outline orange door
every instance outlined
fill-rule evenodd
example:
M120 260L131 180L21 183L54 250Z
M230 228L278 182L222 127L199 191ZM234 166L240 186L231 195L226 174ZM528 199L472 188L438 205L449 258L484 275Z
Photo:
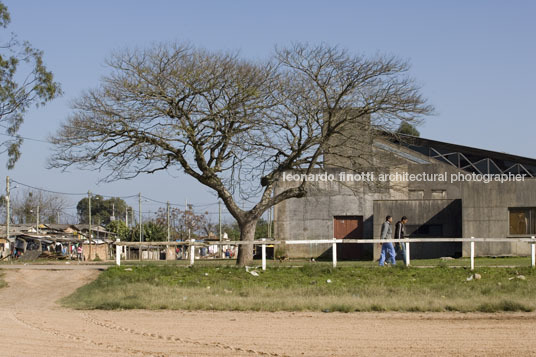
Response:
M334 238L339 239L358 239L363 237L363 216L334 216ZM361 259L361 244L337 244L337 253L338 259L345 260L352 260Z

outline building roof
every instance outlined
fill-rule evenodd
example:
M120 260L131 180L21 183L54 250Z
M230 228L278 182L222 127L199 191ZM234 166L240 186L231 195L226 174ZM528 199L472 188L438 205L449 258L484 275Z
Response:
M89 225L80 224L78 225L72 225L64 224L66 225L50 224L41 224L39 230L39 235L36 231L35 226L30 225L10 224L10 237L19 236L31 236L40 237L44 236L58 238L65 237L70 239L73 235L73 230L83 235L87 235L89 229ZM106 236L111 236L115 233L107 231L104 227L96 226L91 225L92 235L93 237L97 233ZM6 225L0 225L0 237L6 238Z
M88 231L89 229L89 225L87 224L75 224L69 226L79 231ZM112 232L107 231L104 227L97 225L92 225L90 229L94 232L104 233L107 234Z
M505 153L481 149L423 138L401 134L394 135L386 135L389 141L407 148L413 151L426 156L451 165L469 172L473 172L483 174L524 174L530 177L536 177L536 159L529 158Z

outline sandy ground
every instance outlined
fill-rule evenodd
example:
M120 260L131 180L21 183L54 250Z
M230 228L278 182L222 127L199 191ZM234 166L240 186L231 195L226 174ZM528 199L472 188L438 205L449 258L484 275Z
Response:
M99 272L95 267L85 269L78 266L71 269L58 269L54 267L35 269L26 268L3 270L9 286L0 290L0 334L2 341L0 356L179 356L233 356L240 355L295 356L361 356L382 355L432 356L447 355L536 356L536 314L388 313L258 313L162 311L78 311L61 308L56 301L97 276Z

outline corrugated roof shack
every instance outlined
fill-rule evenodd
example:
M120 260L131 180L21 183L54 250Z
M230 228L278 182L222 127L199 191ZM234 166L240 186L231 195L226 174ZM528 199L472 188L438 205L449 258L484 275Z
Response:
M6 238L5 236L1 237L0 238L0 260L2 260L6 258L10 254L9 243Z
M92 237L103 237L92 240L91 249L91 257L89 254L88 225L75 225L41 224L38 229L34 226L22 225L11 225L9 237L9 242L6 236L6 232L5 225L0 227L0 258L5 259L11 257L12 259L33 260L40 258L49 259L78 259L76 245L82 245L82 248L84 260L100 260L107 260L111 258L110 254L111 252L110 246L113 242L113 233L109 232L98 226L92 228Z
M32 233L32 232L36 232L36 228L32 226L28 225L10 225L10 230L9 239L7 238L6 233L6 225L0 225L0 251L2 260L10 258L15 256L15 253L25 252L28 247L27 239L24 239L25 236Z
M72 225L71 227L73 234L77 234L81 238L83 238L82 251L84 261L103 260L109 260L113 258L111 254L113 250L109 248L114 244L115 234L106 230L105 228L98 226L91 226L91 247L90 249L89 232L89 225L85 224L80 224L76 225Z

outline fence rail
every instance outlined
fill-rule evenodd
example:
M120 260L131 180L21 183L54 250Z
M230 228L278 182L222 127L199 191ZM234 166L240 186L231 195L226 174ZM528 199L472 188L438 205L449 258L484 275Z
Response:
M336 239L304 240L271 240L267 239L264 241L260 239L252 241L208 241L202 242L192 241L146 242L120 242L120 245L125 246L187 246L194 245L198 246L221 245L252 245L273 244L330 244L334 243L341 244L359 243L364 244L379 244L385 242L417 243L428 242L477 242L521 242L534 243L534 238L446 238L442 237L440 238L415 238L393 239Z
M332 244L332 253L333 267L337 267L337 244L368 244L397 243L403 243L405 246L405 265L410 266L410 243L430 243L453 242L470 242L470 254L471 270L474 270L475 247L475 243L482 242L524 242L531 245L531 266L536 267L536 235L529 238L446 238L442 237L434 238L415 238L393 239L339 239L301 240L274 240L262 239L251 241L223 241L197 242L193 239L189 241L173 242L122 242L118 239L116 242L116 264L120 266L121 260L122 247L158 247L181 246L190 247L189 252L190 264L193 265L195 261L195 247L219 246L260 245L262 258L262 270L266 270L266 246L282 244L290 245L311 244Z

